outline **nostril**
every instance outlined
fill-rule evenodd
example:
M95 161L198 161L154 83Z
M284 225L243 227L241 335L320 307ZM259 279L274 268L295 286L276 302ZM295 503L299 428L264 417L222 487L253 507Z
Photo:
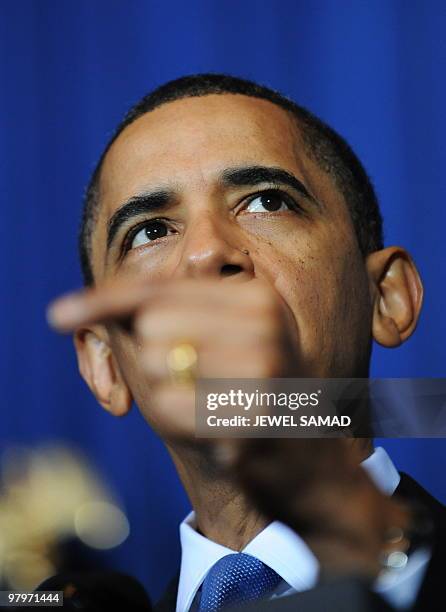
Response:
M231 276L239 273L242 272L242 267L238 265L229 264L225 264L221 269L221 276Z

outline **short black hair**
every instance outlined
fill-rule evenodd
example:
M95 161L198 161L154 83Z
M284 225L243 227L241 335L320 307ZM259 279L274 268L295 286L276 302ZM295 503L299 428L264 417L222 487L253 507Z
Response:
M287 111L295 118L300 129L307 153L332 179L344 198L352 219L360 250L364 256L383 247L382 220L376 195L371 182L362 164L346 141L328 125L309 111L275 90L248 80L224 74L206 73L182 77L162 85L145 96L132 107L118 126L105 148L94 170L86 190L79 237L80 259L85 285L93 285L94 281L91 262L91 240L99 207L100 193L100 174L105 157L113 143L126 127L143 115L166 103L190 97L197 97L215 94L237 94L267 100Z

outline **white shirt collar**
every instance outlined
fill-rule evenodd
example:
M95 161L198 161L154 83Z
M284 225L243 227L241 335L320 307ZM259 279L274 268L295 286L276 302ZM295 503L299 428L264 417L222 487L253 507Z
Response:
M274 570L297 592L311 588L317 580L318 566L317 560L305 543L295 532L282 523L275 521L270 524L249 543L242 552L251 554ZM195 520L195 513L191 512L180 525L180 536L182 555L176 612L186 612L190 607L201 584L211 567L221 558L236 551L211 541L196 531ZM389 495L393 494L399 483L400 476L389 456L382 447L378 447L362 464L376 484L382 491Z
M398 487L400 480L400 475L390 457L384 448L378 446L369 457L363 461L361 465L367 472L378 488L387 495L392 495Z

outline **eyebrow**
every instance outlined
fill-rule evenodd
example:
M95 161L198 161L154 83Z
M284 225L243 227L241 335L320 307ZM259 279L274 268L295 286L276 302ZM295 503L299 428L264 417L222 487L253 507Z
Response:
M316 204L319 204L310 194L302 182L291 173L281 168L277 167L261 166L250 166L226 169L222 174L221 179L222 183L227 186L255 186L263 183L284 184L292 188Z
M255 186L266 183L289 186L317 206L321 207L319 203L309 192L302 182L290 172L278 167L254 165L224 169L219 178L219 182L226 187ZM107 225L107 250L109 249L121 225L133 217L150 212L159 212L166 209L178 195L175 191L164 189L159 189L142 193L132 197L120 206L110 219Z
M152 192L142 193L132 197L127 201L113 214L108 223L107 236L107 249L109 248L121 225L133 217L150 212L158 212L165 209L171 203L174 198L174 192L166 190L157 190Z

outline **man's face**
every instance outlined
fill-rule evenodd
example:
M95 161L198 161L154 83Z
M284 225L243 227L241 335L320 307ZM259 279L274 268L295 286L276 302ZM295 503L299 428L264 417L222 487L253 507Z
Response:
M227 285L229 292L237 281L249 283L259 279L271 285L283 300L295 320L300 356L306 367L306 375L329 377L367 375L370 342L371 310L368 277L346 204L333 182L307 155L298 128L288 113L267 101L239 95L210 95L199 98L189 98L166 104L141 117L123 131L106 155L101 178L101 206L93 238L92 266L97 285L120 275L148 281L181 278L212 278ZM138 364L138 348L136 339L111 327L110 337L113 353L136 401L148 420L152 422L147 379Z

